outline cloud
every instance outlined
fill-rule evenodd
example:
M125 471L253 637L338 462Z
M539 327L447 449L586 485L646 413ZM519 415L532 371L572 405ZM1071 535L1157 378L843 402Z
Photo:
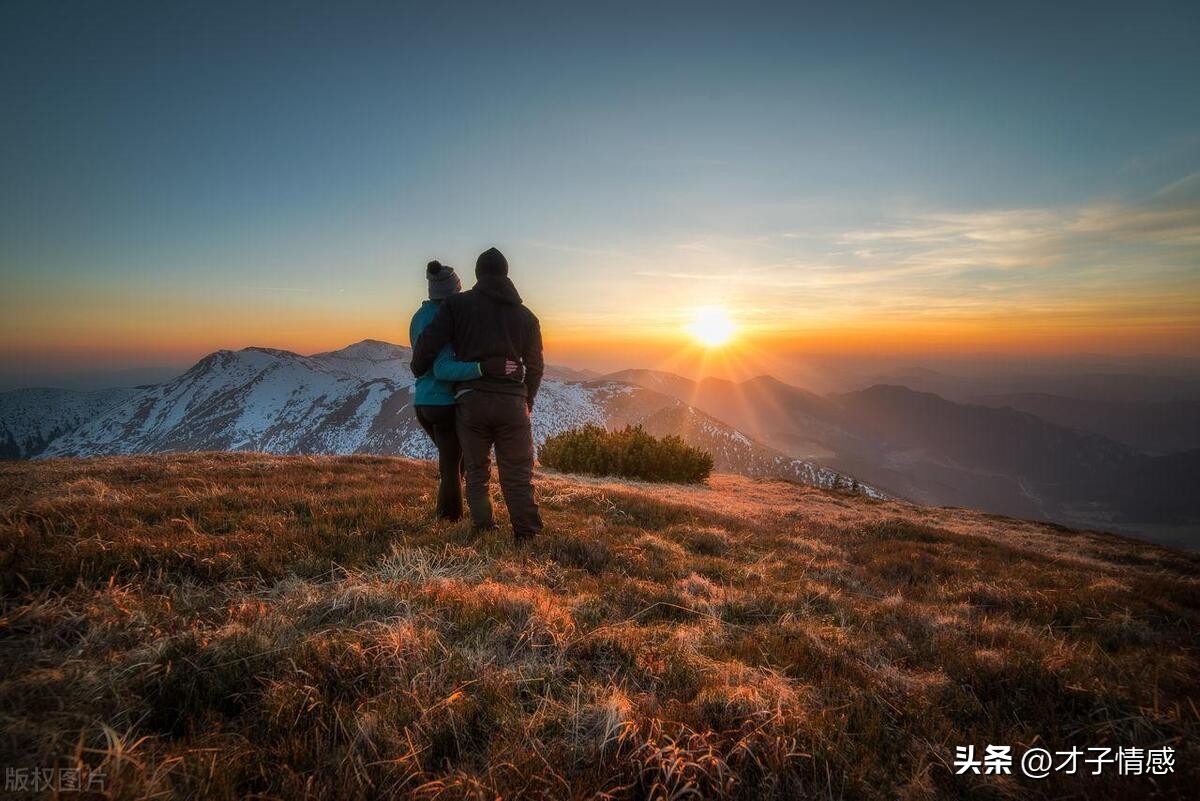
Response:
M1200 256L1200 176L1192 175L1169 186L1140 203L1098 203L1063 209L1016 209L961 213L932 213L901 221L894 225L846 232L835 240L840 244L859 248L869 242L868 253L874 257L966 270L980 267L1041 270L1065 263L1107 259L1130 246L1151 246L1156 261L1165 256L1178 260Z
M1188 176L1136 202L1100 201L1071 206L931 211L897 217L863 228L828 228L796 225L794 220L773 230L763 224L750 231L705 230L652 244L631 243L631 253L607 271L633 280L597 285L587 302L572 298L570 327L582 327L581 307L591 305L586 324L599 330L614 325L614 309L620 309L621 325L650 330L674 326L681 311L696 305L720 303L729 308L741 325L763 332L834 331L839 325L898 330L910 324L991 333L1071 329L1113 337L1135 331L1176 330L1180 340L1200 326L1200 174Z
M735 303L754 303L780 310L780 319L991 319L1043 317L1060 320L1149 320L1159 308L1163 320L1200 322L1200 175L1191 175L1138 202L1096 202L1079 206L931 212L899 218L890 224L801 237L791 230L776 236L786 255L765 248L739 253L760 266L728 286ZM722 261L714 246L703 251L715 263ZM701 278L681 270L680 277Z

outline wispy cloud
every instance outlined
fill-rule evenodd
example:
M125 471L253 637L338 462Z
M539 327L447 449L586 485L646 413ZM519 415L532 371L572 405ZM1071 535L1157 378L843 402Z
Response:
M746 316L776 328L835 320L990 320L1043 318L1056 324L1091 319L1096 326L1153 320L1157 313L1164 323L1200 325L1200 176L1189 176L1138 202L1105 201L1070 207L927 212L860 229L800 232L790 230L767 237L704 236L676 243L652 259L663 268L635 270L638 279L673 282L680 294L717 296Z
M1108 202L1061 209L1016 209L961 213L931 213L900 221L894 225L844 232L836 240L843 245L856 246L869 242L871 256L888 255L910 262L919 261L972 268L981 266L1040 269L1074 259L1097 258L1129 245L1152 245L1155 251L1170 252L1173 259L1200 256L1200 180L1191 175L1139 203Z

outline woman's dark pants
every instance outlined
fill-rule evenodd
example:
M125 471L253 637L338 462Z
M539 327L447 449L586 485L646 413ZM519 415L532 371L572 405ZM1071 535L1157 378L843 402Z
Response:
M462 482L463 474L463 455L457 431L455 405L422 405L414 407L418 421L437 447L440 479L437 503L437 514L439 518L455 521L461 519L463 512Z

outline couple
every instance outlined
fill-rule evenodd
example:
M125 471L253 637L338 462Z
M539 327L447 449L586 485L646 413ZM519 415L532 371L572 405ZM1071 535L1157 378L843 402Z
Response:
M433 260L426 267L430 295L412 318L409 336L413 346L412 370L417 377L414 405L416 417L437 447L440 477L437 508L438 517L454 521L462 517L461 477L465 467L467 505L475 529L495 528L489 492L490 454L494 445L500 484L517 543L528 541L542 530L542 523L531 485L534 454L530 415L544 369L540 325L535 315L525 307L508 274L508 263L500 251L492 247L476 259L476 285L464 293L454 269Z

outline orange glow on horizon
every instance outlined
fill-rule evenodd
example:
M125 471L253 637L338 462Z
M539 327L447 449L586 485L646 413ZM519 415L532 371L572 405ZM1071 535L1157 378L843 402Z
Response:
M1189 356L1200 355L1200 324L1186 319L1163 321L1110 317L1101 324L1086 316L1011 315L959 320L820 321L802 327L797 321L781 320L773 331L760 322L738 320L736 335L720 347L710 347L678 321L653 324L621 321L584 327L543 311L543 332L548 363L606 371L635 367L673 369L686 374L739 378L768 373L786 375L804 355L844 354L848 356L932 356L983 353L1042 356L1100 353L1119 355L1146 353ZM257 315L243 308L212 315L195 303L153 313L43 318L33 325L0 327L0 343L7 363L90 367L188 364L215 350L255 346L278 348L305 354L334 350L366 338L406 345L408 314L401 309L352 315L326 308L260 310ZM726 329L727 318L716 319L717 334L733 334Z

